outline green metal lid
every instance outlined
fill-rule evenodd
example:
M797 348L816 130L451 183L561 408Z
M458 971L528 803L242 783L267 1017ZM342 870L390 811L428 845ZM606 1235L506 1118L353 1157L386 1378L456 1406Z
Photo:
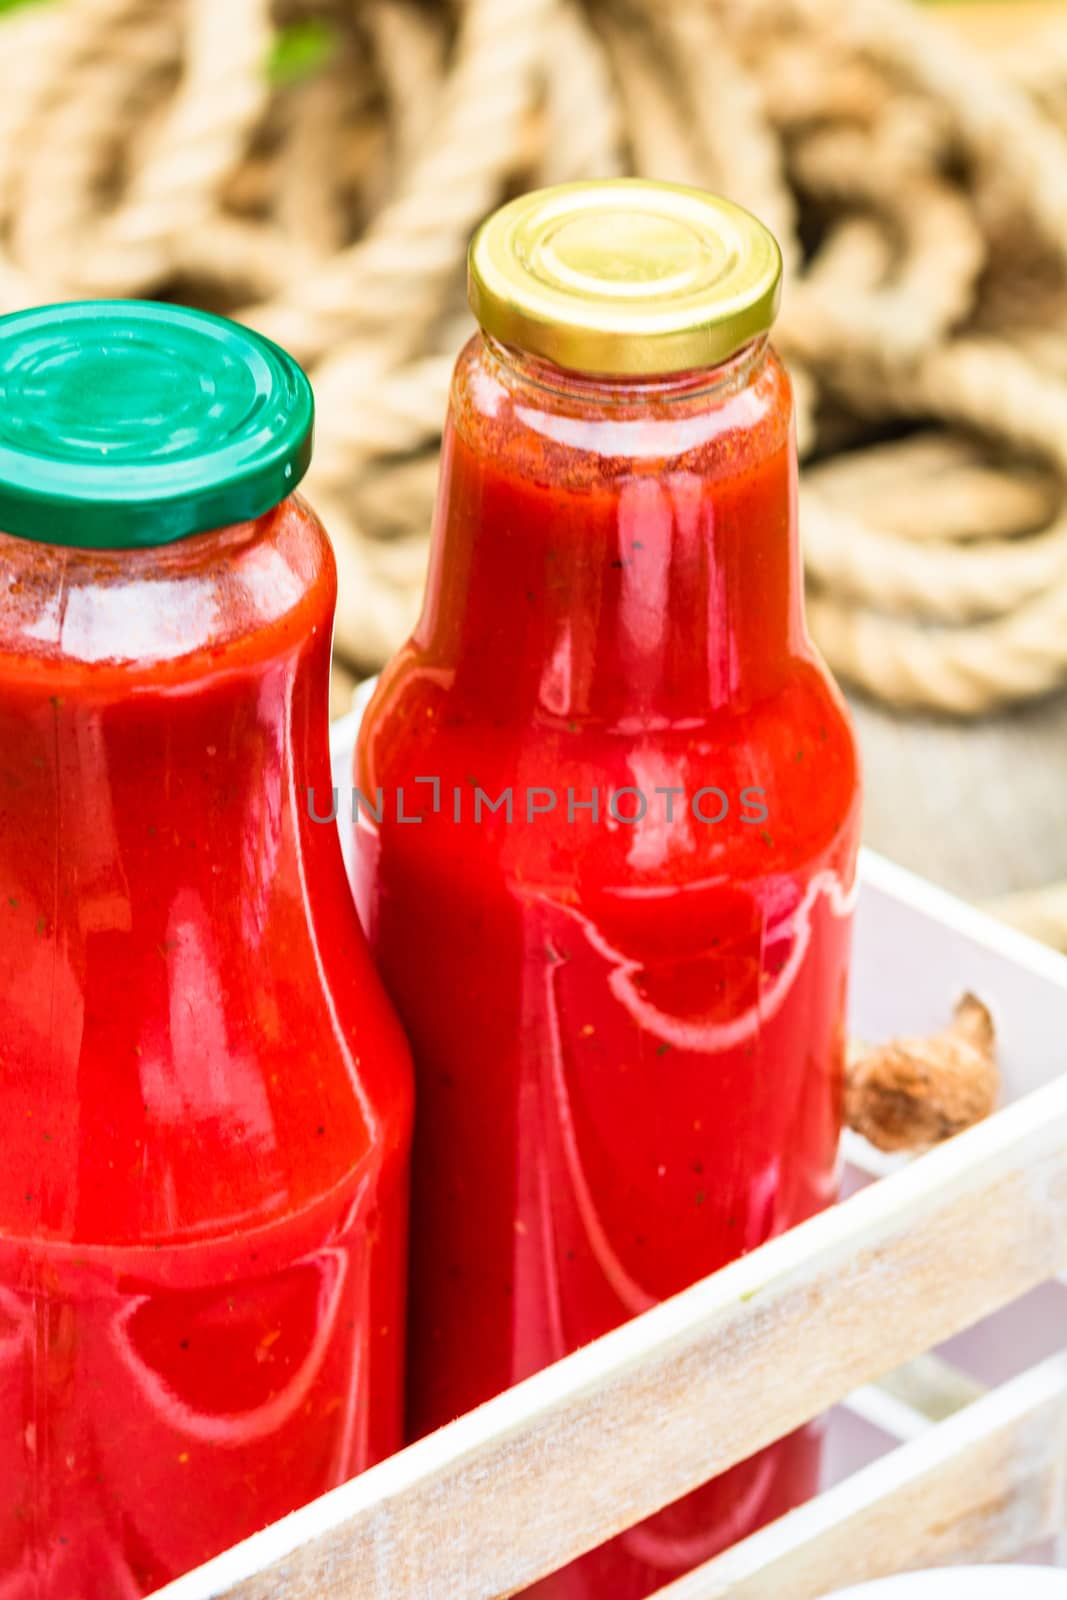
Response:
M311 453L313 398L307 377L294 360L272 342L232 321L180 306L143 301L92 301L53 305L0 317L0 531L58 545L119 549L157 545L259 516L290 494L307 470Z

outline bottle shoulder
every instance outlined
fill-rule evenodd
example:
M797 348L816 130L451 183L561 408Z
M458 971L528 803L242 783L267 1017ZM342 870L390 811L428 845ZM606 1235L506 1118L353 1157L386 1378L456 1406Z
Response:
M422 855L430 847L492 871L566 883L579 872L624 883L670 884L711 876L754 876L816 864L827 852L853 862L858 842L861 778L858 745L845 701L817 655L805 651L776 694L757 703L686 721L606 728L577 719L534 718L521 724L492 724L467 703L453 705L448 688L411 653L397 661L368 708L357 748L354 802L379 813L379 826L399 852Z
M249 972L227 997L180 967L156 996L130 984L123 1004L101 1015L105 996L59 972L59 1021L7 1015L9 1043L0 1075L0 1112L11 1132L0 1182L0 1236L77 1240L96 1245L192 1244L247 1234L319 1206L331 1196L371 1195L407 1157L414 1106L409 1051L364 951L339 952L354 975L344 982L331 973L328 994L307 995L305 964L295 956L290 981L283 981L272 961L260 967L255 985ZM82 1009L83 1035L74 1039L68 1019ZM38 996L32 971L27 986Z
M227 666L250 663L284 649L289 640L328 625L337 593L333 553L319 519L297 495L256 520L147 549L104 550L54 546L0 534L0 572L5 604L0 612L0 682L30 685L47 680L53 693L59 680L103 691L114 678L127 685L149 676L181 682Z

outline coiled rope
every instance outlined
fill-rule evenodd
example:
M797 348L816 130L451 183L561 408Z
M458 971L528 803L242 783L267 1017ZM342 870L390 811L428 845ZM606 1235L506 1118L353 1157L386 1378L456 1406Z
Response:
M1067 30L1022 38L995 63L968 51L928 8L902 0L452 0L49 0L0 20L0 308L87 294L175 296L241 317L289 346L311 369L321 417L310 494L327 516L340 558L339 654L355 673L375 667L411 627L421 589L439 435L452 359L470 327L462 298L464 248L474 225L495 202L525 185L626 170L715 186L757 210L780 235L790 272L778 337L797 379L810 625L835 672L888 704L972 717L1067 685Z

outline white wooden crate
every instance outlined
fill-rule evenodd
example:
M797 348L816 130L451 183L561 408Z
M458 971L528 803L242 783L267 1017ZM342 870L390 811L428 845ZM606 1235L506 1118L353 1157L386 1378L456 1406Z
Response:
M158 1592L168 1600L480 1600L508 1595L832 1406L824 1493L660 1592L660 1600L808 1600L865 1579L915 1567L1002 1560L1028 1550L1052 1562L1052 1540L1067 1527L1067 1288L1057 1276L1067 1269L1067 961L869 853L862 860L851 1011L852 1032L870 1039L939 1028L964 987L976 991L995 1013L1007 1104L989 1121L916 1161L882 1158L853 1136L846 1138L846 1200ZM347 785L354 721L334 730L339 782Z

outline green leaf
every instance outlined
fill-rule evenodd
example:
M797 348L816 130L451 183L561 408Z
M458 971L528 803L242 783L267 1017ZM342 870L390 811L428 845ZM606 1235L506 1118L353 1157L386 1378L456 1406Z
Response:
M20 9L25 8L30 5L43 3L43 0L0 0L0 17L6 16Z
M276 32L267 61L267 73L272 85L282 87L303 81L317 73L332 59L339 41L337 30L325 20L312 18L289 24Z

